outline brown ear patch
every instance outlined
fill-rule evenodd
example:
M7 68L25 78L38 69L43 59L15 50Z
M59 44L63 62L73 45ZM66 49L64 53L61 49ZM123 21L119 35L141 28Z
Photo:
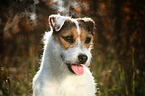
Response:
M95 26L95 22L90 18L78 18L78 20L80 27L82 27L86 30L93 35L94 35Z

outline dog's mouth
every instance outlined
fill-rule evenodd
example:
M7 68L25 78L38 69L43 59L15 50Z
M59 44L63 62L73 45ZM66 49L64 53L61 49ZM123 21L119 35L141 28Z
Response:
M69 63L65 63L70 71L71 72L78 75L83 75L84 71L84 70L83 66L84 68L83 64ZM64 57L65 56L61 55L62 61L64 61Z
M66 63L66 65L67 65L69 70L73 73L79 75L83 75L84 71L83 65L81 64L74 64Z

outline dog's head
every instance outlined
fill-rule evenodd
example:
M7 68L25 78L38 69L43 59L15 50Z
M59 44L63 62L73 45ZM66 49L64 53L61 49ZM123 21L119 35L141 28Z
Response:
M63 16L57 15L52 15L49 17L49 21L51 29L54 32L52 33L53 39L54 41L59 44L60 48L59 52L57 51L59 53L56 53L61 59L63 63L63 64L67 65L68 69L72 72L78 75L82 75L83 74L83 70L85 66L89 66L92 55L91 55L90 51L92 48L94 32L95 23L94 22L91 18L78 18L74 19L70 17Z

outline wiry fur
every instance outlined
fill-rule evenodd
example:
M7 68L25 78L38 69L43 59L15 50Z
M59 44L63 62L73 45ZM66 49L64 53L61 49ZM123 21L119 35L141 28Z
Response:
M36 96L95 96L95 91L96 93L94 79L91 73L87 67L88 66L89 66L91 58L92 57L90 52L91 48L91 46L89 49L85 48L82 48L81 44L78 40L79 43L76 43L75 47L69 48L71 49L66 50L62 47L60 43L56 42L54 39L53 32L51 31L46 33L44 37L44 43L45 43L43 55L41 64L40 69L37 73L33 79L33 95ZM79 53L85 53L88 57L88 61L87 59L86 65L83 65L84 70L84 74L79 76L69 71L65 63L64 62L69 62L74 63L77 61L77 57ZM65 57L65 60L63 61L61 57L60 56L62 53Z

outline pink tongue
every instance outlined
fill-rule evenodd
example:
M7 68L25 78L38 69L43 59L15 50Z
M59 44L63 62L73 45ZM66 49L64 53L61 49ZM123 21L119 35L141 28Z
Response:
M83 66L81 65L71 65L71 68L74 72L75 73L78 75L82 75L84 73Z

